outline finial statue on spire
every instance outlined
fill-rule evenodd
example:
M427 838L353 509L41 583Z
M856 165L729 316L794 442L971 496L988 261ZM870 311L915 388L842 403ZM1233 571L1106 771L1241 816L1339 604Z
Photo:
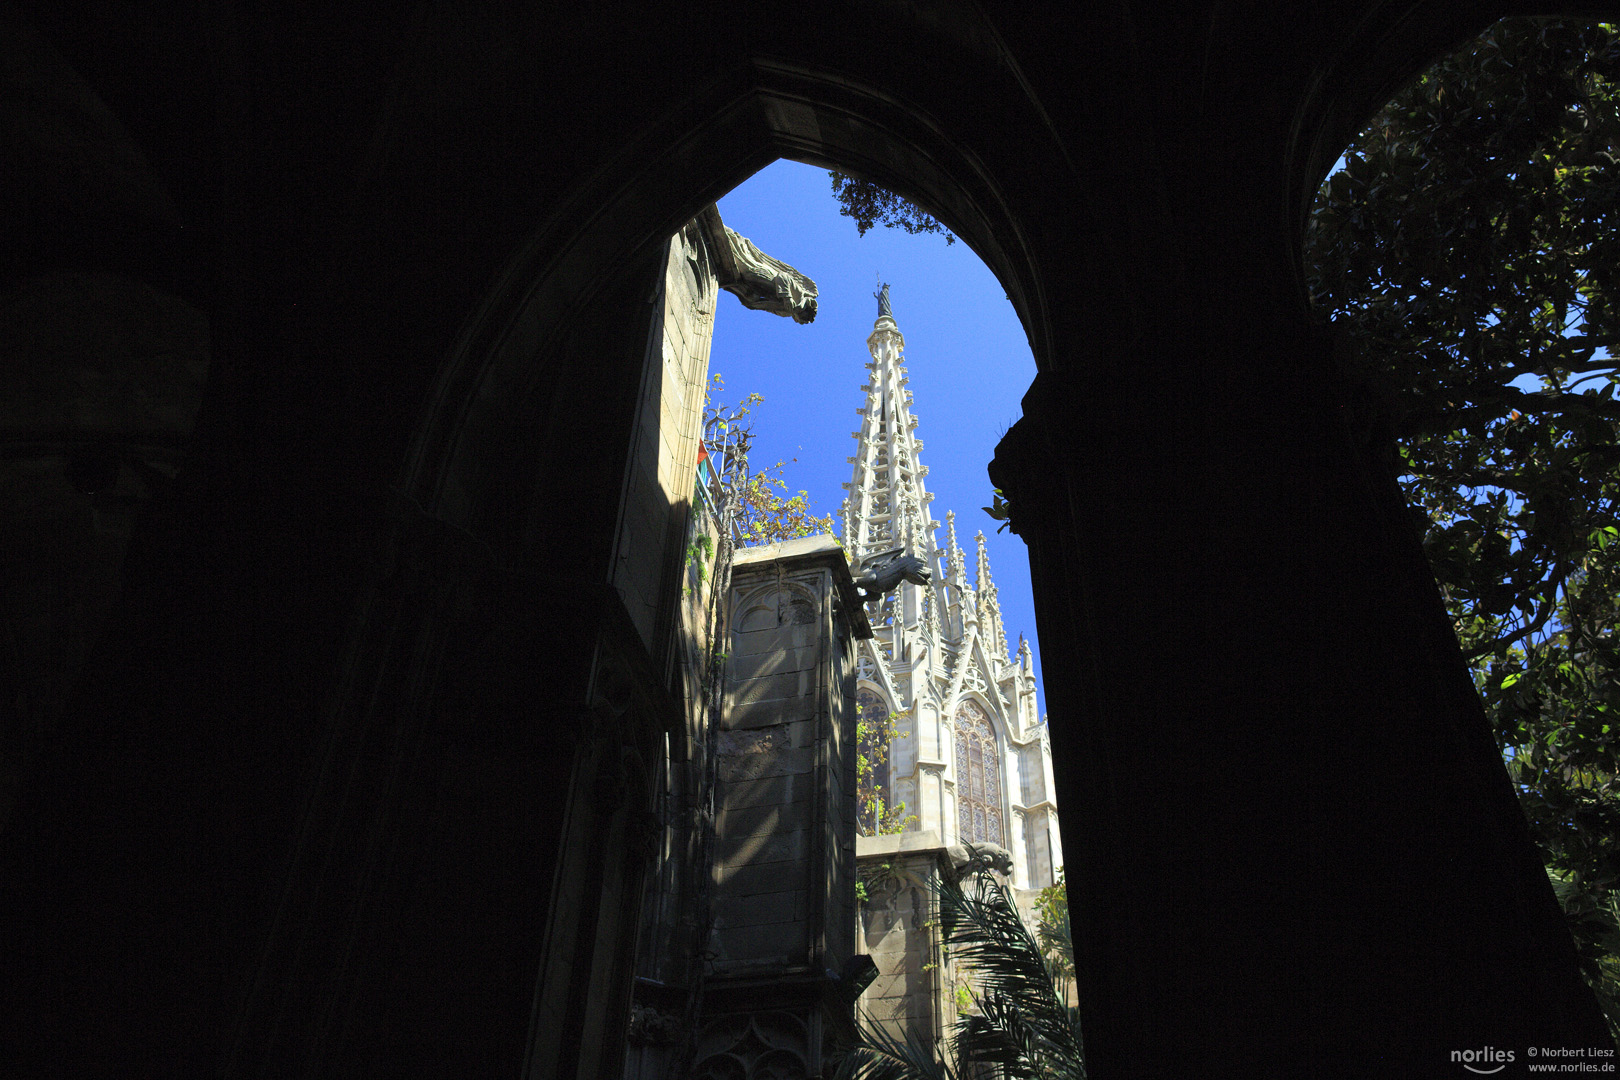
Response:
M889 283L882 283L880 289L872 295L878 300L879 309L878 318L888 317L893 318L889 295Z

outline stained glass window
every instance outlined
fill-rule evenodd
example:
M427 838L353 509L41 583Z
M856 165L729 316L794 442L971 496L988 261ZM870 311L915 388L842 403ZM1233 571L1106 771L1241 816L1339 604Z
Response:
M978 704L970 700L961 702L956 715L956 789L959 814L959 833L961 841L988 842L1004 846L1000 766L994 733L988 716Z

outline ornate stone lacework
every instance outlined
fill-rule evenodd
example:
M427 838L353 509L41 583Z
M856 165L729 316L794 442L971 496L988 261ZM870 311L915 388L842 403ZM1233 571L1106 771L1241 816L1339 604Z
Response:
M808 1027L801 1018L785 1012L768 1012L757 1014L727 1017L708 1023L699 1038L697 1063L691 1075L701 1080L802 1080L808 1076Z
M956 711L956 791L959 815L959 841L1004 844L1000 758L994 732L988 716L974 701L963 701Z

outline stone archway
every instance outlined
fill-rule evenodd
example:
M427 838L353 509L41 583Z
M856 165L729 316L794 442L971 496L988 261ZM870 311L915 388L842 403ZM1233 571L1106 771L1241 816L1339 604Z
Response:
M1034 560L1053 709L1074 719L1053 737L1067 834L1100 840L1071 855L1094 1075L1431 1074L1435 1051L1566 1030L1570 1046L1601 1037L1513 803L1396 503L1370 483L1338 429L1329 347L1308 328L1292 263L1307 195L1341 143L1399 78L1499 13L1430 0L1377 4L1009 7L947 3L694 5L663 26L639 8L419 4L399 19L221 6L167 22L115 7L32 5L29 15L133 131L198 241L79 225L39 247L84 270L107 258L184 267L230 375L209 386L196 492L184 492L138 573L165 602L126 607L105 649L152 658L147 678L111 666L6 840L5 863L32 873L8 941L8 1001L68 1003L23 1013L36 1062L71 1044L68 1068L181 1058L230 1075L519 1074L549 947L540 917L607 881L555 874L582 737L610 804L643 768L609 744L623 718L657 729L659 672L624 643L612 677L593 663L599 643L636 639L601 591L642 341L631 319L664 236L776 156L838 166L886 183L935 211L995 269L1024 321L1042 372L996 468ZM621 1040L610 968L567 961L557 975L588 1008L566 1051L531 1074L593 1074ZM73 126L55 122L5 127L40 139L39 160L76 162ZM613 945L599 904L567 940ZM603 836L633 838L634 816L616 804ZM7 223L44 204L11 200Z
M445 738L433 732L502 715L534 732L502 727L475 752L480 761L498 756L527 770L528 794L505 788L516 779L509 767L477 766L496 785L489 793L525 809L530 857L542 859L549 876L491 901L504 911L529 903L537 924L522 943L534 1008L526 1067L541 1074L595 1073L623 1051L617 1018L626 1000L640 886L628 865L645 841L617 819L593 829L607 791L644 817L650 795L620 775L646 775L670 703L660 675L666 661L634 631L608 581L621 477L647 351L647 287L663 264L666 238L718 194L779 155L867 174L910 193L939 214L997 270L1035 336L1048 341L1041 276L997 179L943 134L935 118L854 81L783 65L750 62L700 86L672 119L631 143L552 212L500 275L441 370L398 486L398 569L381 584L348 661L353 685L398 684L405 690L380 706L353 701L339 707L357 732L401 711L418 714L422 732L410 755L431 755ZM277 999L331 985L330 978L271 943L262 997L248 1006L247 1027L266 1021ZM372 1037L364 1033L328 1044L333 1061L357 1061ZM435 956L479 935L448 929L415 947ZM316 830L345 830L335 796L315 801ZM617 706L602 695L604 661L629 685ZM375 990L345 989L361 1015L382 1018ZM433 644L408 651L382 643L423 635ZM467 871L484 877L483 853L458 855ZM640 771L617 767L626 746ZM388 918L389 897L371 908ZM424 778L441 767L423 759ZM395 977L416 988L418 975Z

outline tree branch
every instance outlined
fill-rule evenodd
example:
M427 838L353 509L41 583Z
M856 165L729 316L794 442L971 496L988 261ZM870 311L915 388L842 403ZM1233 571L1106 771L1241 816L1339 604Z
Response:
M1557 607L1557 595L1572 568L1572 564L1563 561L1548 582L1550 598L1540 606L1534 619L1519 630L1505 636L1500 636L1485 644L1466 653L1464 658L1471 664L1489 653L1510 647L1542 629L1546 624Z

